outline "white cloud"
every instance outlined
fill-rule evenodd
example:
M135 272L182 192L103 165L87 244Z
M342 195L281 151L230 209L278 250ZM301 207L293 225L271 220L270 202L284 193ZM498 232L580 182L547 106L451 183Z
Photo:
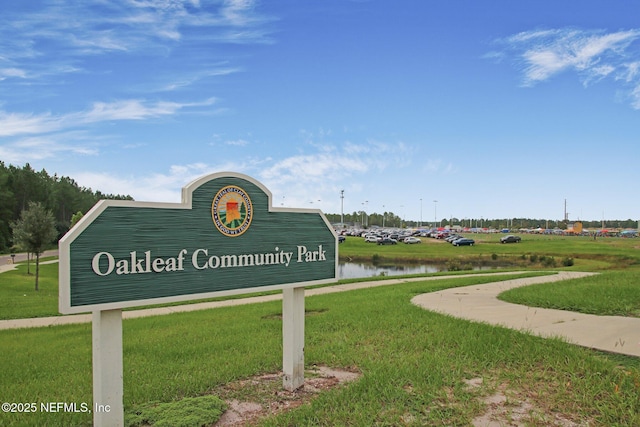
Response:
M282 203L286 206L319 208L329 212L339 212L338 195L341 189L346 189L352 199L365 187L374 180L378 181L381 174L387 174L392 179L395 168L408 165L406 154L411 150L402 143L387 143L375 141L359 144L348 142L341 145L326 145L307 144L315 150L310 154L301 154L287 157L272 164L261 166L255 175L273 192L276 204Z
M56 130L60 128L60 119L47 114L36 115L30 114L8 113L0 111L0 137L17 135L22 134L33 134L44 133Z
M15 78L24 78L28 77L26 71L18 68L4 68L0 69L0 81L4 80L4 79L12 77Z
M640 110L640 84L639 84L632 90L630 95L631 99L631 103L634 109L639 110Z
M50 135L44 136L29 137L16 140L10 143L0 146L0 159L11 164L20 164L30 162L37 160L48 159L58 156L68 156L72 155L93 156L98 154L97 144L90 139L85 133L79 132L64 132L54 136Z
M248 141L241 139L237 139L239 140L230 140L225 142L226 145L235 146L240 147L248 145Z
M228 75L243 71L238 67L223 67L221 68L216 68L209 70L192 73L181 73L180 76L169 83L164 85L160 90L163 91L172 91L190 86L206 78Z
M78 114L78 116L82 122L87 123L114 120L139 120L151 117L174 114L185 105L177 104L179 103L169 102L145 103L139 100L123 100L110 103L98 102L94 103L91 110Z
M621 68L619 73L616 78L624 81L628 83L638 80L640 77L640 60L637 61L623 64L620 68Z
M38 115L32 114L0 112L0 137L12 136L24 134L42 134L67 129L80 127L93 123L107 121L140 120L176 114L181 110L188 108L207 107L215 104L215 99L211 98L200 102L184 103L170 102L166 101L150 102L139 100L120 100L109 103L101 102L95 102L89 110L58 115L47 113Z
M531 85L537 82L546 80L561 71L572 68L578 71L587 71L588 74L605 66L613 69L617 68L621 55L631 42L640 37L640 30L625 31L608 34L596 34L575 30L566 31L536 32L525 35L521 34L511 39L511 41L524 44L524 51L521 56L526 65L525 72L525 85Z
M392 175L397 159L391 154L395 145L378 142L361 144L358 150L356 144L348 144L348 149L344 147L333 147L329 150L311 146L313 152L291 156L276 160L269 158L244 158L240 161L233 160L217 164L197 163L181 165L171 165L166 172L135 176L119 176L111 173L83 172L66 173L74 177L80 185L113 194L128 194L140 201L167 202L180 202L180 189L193 180L214 172L232 171L246 174L262 182L273 194L272 203L277 206L320 208L329 212L339 212L338 196L341 189L345 189L352 199L362 190L375 174L388 173ZM354 155L354 150L361 154Z
M153 1L116 0L92 2L37 2L28 12L19 7L15 12L7 11L0 16L0 58L16 65L15 70L25 70L23 77L37 78L64 67L52 65L57 64L73 64L73 68L82 67L84 56L120 54L166 55L168 50L180 49L183 45L190 44L208 45L212 42L231 43L258 43L271 42L269 37L270 31L264 25L272 20L259 13L254 1L244 0L208 1ZM202 28L206 31L193 31Z
M143 177L130 175L124 176L119 176L112 173L92 172L77 172L73 174L75 180L81 185L106 194L114 194L129 195L138 201L179 203L181 195L180 189L195 178L206 174L202 165L172 166L167 174L158 173Z
M500 54L512 53L522 66L523 86L532 86L545 81L562 72L575 71L585 86L608 77L631 84L631 95L633 99L633 89L640 78L638 74L638 60L632 60L640 56L639 52L629 47L640 38L640 29L636 29L607 33L603 31L586 31L574 29L557 29L523 32L498 41L507 45L507 51ZM492 53L489 57L494 57L499 54Z
M255 19L253 14L255 7L255 0L225 0L221 10L221 14L230 25L239 26L243 26L252 23Z

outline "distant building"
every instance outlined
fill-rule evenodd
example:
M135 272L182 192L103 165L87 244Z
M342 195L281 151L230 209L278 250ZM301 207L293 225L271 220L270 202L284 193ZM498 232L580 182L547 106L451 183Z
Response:
M583 230L583 223L580 221L574 221L576 222L569 223L567 226L567 230L566 232L570 234L582 234Z

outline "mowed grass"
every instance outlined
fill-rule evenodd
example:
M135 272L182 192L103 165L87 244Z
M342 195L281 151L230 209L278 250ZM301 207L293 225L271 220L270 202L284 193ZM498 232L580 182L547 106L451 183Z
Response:
M35 264L31 263L30 270L31 274L27 274L27 264L18 264L17 268L0 274L0 320L9 319L52 316L59 315L58 308L58 264L40 264L39 291L35 291Z
M499 299L509 302L536 307L549 308L580 312L590 314L636 317L640 317L640 277L637 271L608 271L598 275L585 278L512 289L499 295Z
M558 414L583 426L640 425L640 367L637 359L604 355L556 340L546 340L510 330L461 320L423 310L409 303L414 295L444 288L510 279L506 276L461 278L416 282L306 298L307 308L305 350L307 367L319 364L361 371L361 379L342 387L321 393L312 403L262 421L260 425L273 426L470 425L472 419L488 410L480 398L501 389L513 404L525 399L533 408L527 425L548 426ZM258 374L278 372L282 365L281 302L265 303L123 321L124 401L127 412L136 404L154 401L168 402L208 394L219 385ZM91 402L91 326L87 324L34 329L0 331L0 397L7 402ZM41 413L22 414L0 413L1 426L73 426L91 425L91 413ZM464 380L482 378L482 387L470 390Z

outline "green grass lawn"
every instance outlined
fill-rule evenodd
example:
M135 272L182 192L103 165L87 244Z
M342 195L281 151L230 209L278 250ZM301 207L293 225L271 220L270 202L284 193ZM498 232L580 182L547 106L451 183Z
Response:
M467 425L488 407L479 399L500 389L512 402L525 401L533 407L526 425L547 426L558 414L583 426L640 425L640 361L636 358L599 353L551 339L538 338L503 328L475 323L425 311L409 303L415 294L511 278L507 276L475 277L416 282L306 298L305 364L354 369L363 373L359 381L322 393L310 404L265 420L260 425L390 425ZM169 403L185 398L202 396L233 380L279 371L282 365L281 302L265 303L138 319L124 320L124 408L130 415L136 406L155 401ZM530 257L571 257L576 259L574 266L550 268L602 271L599 275L583 279L516 289L504 295L504 299L528 305L567 309L589 313L637 316L640 311L640 288L637 284L639 254L635 239L600 239L596 241L575 237L531 236L519 244L500 245L498 235L483 235L476 246L459 248L429 239L420 245L376 246L352 238L340 245L340 257L428 260L509 257L531 270L546 269ZM92 404L91 324L0 331L0 396L4 402L71 402ZM27 275L24 267L0 275L0 318L13 318L58 315L57 264L41 265L40 292L34 292L34 275ZM92 415L87 413L0 413L0 426L91 425ZM481 378L482 386L471 391L464 381Z
M559 309L580 312L590 314L640 317L640 280L637 270L629 271L608 271L598 275L585 278L512 289L499 295L499 299L509 302L536 307Z
M416 282L306 298L306 366L321 365L354 369L363 373L360 379L346 386L324 392L310 404L262 421L263 426L334 425L366 426L377 425L411 425L467 425L487 408L478 398L502 389L514 402L525 398L536 409L528 425L548 425L555 413L587 426L640 425L640 364L636 358L613 357L554 340L538 338L507 329L452 318L423 310L409 303L414 295L439 289L498 280L491 276ZM267 303L129 320L123 322L124 384L125 410L130 412L135 405L153 401L167 402L204 395L232 380L281 370L281 302ZM91 326L87 324L33 329L0 331L0 396L7 402L91 402ZM91 414L82 413L0 414L0 425L91 426ZM482 378L482 386L471 391L465 384L465 380Z
M0 320L21 318L53 316L59 315L58 308L58 263L54 264L40 264L39 291L35 291L35 268L33 264L30 269L32 274L27 274L27 264L19 264L17 268L0 274Z

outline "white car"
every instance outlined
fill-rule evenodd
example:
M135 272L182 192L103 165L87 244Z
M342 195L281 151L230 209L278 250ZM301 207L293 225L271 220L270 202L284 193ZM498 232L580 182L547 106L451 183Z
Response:
M370 235L365 238L365 242L373 243L377 243L378 241L378 237L371 235Z
M407 244L414 244L421 243L421 239L412 236L404 238L404 243Z

